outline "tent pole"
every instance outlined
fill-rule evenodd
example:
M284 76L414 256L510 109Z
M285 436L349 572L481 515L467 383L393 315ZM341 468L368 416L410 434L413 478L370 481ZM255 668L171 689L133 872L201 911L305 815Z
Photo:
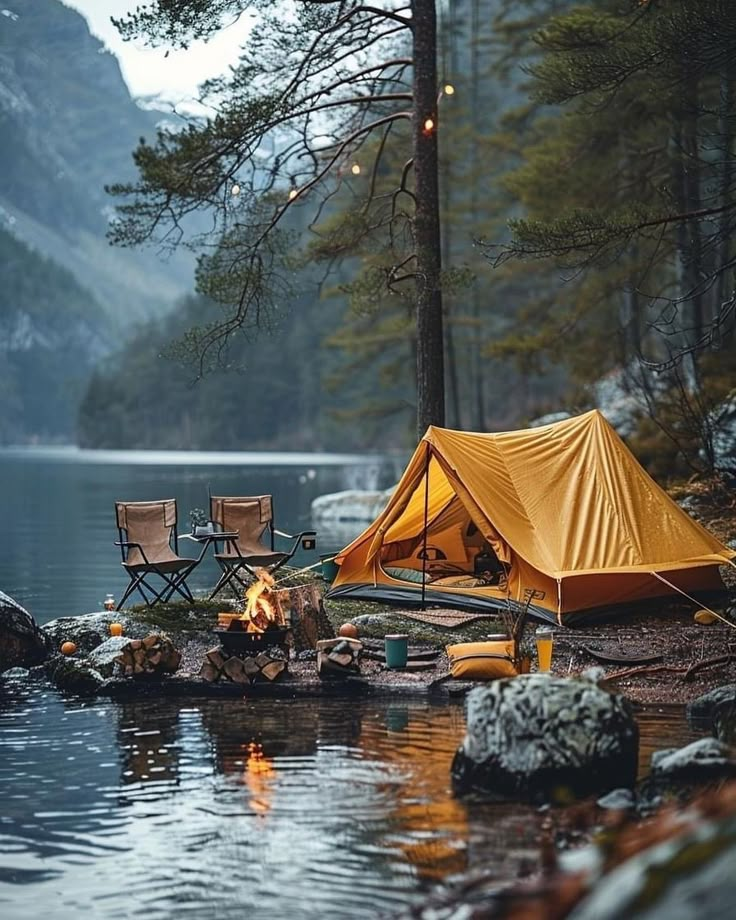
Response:
M426 608L426 582L427 560L427 539L428 517L429 466L430 462L430 445L427 441L426 450L425 476L424 513L423 543L422 558L422 579L421 608L424 612Z

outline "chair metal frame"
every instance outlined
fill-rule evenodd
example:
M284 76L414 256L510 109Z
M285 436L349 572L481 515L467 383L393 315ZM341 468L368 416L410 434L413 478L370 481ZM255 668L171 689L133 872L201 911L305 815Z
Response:
M175 498L151 502L115 502L116 517L120 539L114 544L121 547L122 564L131 580L115 610L120 610L133 591L137 590L148 607L168 602L176 592L193 605L195 600L185 581L202 560L208 544L204 543L198 557L194 559L179 556L176 527L178 516ZM128 528L121 525L121 507L137 506L150 506L161 505L164 528L169 528L168 543L177 558L160 562L149 560L144 547L141 543L127 539ZM145 579L154 574L163 580L164 586L158 591ZM174 508L173 522L170 526L165 523L165 509L167 505ZM129 563L130 549L138 550L144 562ZM170 571L166 571L161 567L173 565L178 566ZM144 589L151 593L150 600Z
M223 572L209 597L210 601L228 585L237 596L238 592L234 582L240 586L241 591L245 591L253 581L257 579L256 568L266 569L272 575L292 558L301 543L310 544L307 548L314 549L316 545L316 530L306 530L296 534L289 534L274 528L274 518L273 497L269 495L261 496L210 496L210 518L215 531L215 559ZM258 538L259 543L267 530L269 535L269 542L263 549L280 557L273 563L259 560L258 554L242 554L238 540L230 534L221 541L217 541L217 527L223 532L223 522L215 520L215 502L249 503L259 503L268 500L270 515L264 523L263 530ZM294 541L290 549L283 551L275 550L275 536ZM232 556L222 556L218 543L231 547ZM246 577L241 574L243 570L248 573Z

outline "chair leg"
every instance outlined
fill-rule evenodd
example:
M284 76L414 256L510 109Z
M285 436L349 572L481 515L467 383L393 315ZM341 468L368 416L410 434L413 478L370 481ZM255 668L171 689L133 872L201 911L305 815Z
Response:
M249 582L243 580L238 573L241 569L245 569L253 579L255 577L254 573L243 563L239 563L235 565L221 565L222 573L215 587L209 597L210 601L228 585L236 596L240 593L233 584L233 580L240 585L241 592L246 590L249 586Z

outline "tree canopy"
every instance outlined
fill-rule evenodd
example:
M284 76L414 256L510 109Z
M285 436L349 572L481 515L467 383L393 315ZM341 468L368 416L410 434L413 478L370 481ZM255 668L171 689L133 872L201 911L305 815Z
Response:
M229 74L203 85L200 102L211 115L188 119L185 128L162 127L154 144L142 140L134 155L140 180L109 187L120 201L111 237L118 244L192 245L200 250L198 289L223 305L222 317L191 332L186 341L204 361L224 358L230 335L256 330L290 294L294 240L285 229L284 216L297 205L311 208L309 226L317 225L344 184L361 174L360 203L354 210L353 235L388 239L391 257L381 268L387 292L412 286L416 336L417 426L422 433L428 424L444 423L444 353L437 161L438 96L435 0L411 0L405 5L373 5L354 0L300 0L289 7L273 0L202 2L198 0L157 0L116 23L125 38L144 35L151 42L185 45L194 38L207 37L244 13L256 14L239 62ZM395 137L403 151L390 182L381 181ZM206 212L208 224L196 220L196 212Z

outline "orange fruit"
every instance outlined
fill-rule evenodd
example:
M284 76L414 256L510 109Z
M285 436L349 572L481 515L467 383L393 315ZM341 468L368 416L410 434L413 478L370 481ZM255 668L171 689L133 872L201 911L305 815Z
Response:
M357 639L359 635L359 629L352 623L348 622L343 624L339 627L338 634L339 636L344 637Z
M60 648L61 653L68 656L72 655L76 652L77 648L76 644L71 641L65 641Z

